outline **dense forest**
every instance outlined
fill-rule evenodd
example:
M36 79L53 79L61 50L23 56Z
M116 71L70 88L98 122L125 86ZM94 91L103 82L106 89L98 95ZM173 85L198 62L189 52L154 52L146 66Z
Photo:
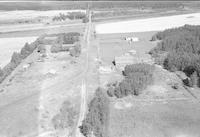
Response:
M94 97L91 101L88 106L88 112L80 127L80 130L82 134L86 137L92 136L93 135L96 137L107 137L106 133L108 121L109 105L109 100L106 95L105 93L104 95L103 89L99 88L98 88L95 93Z
M120 82L117 82L109 84L108 83L108 87L107 94L111 97L116 96L114 97L121 98L130 95L139 95L141 92L143 90L149 85L153 82L153 76L154 66L152 65L142 63L138 63L138 64L127 65L124 70L123 72L124 78L125 79Z
M189 77L189 81L185 84L189 86L200 86L200 26L196 26L186 25L185 26L177 28L165 30L165 31L157 33L156 35L152 37L152 40L161 40L157 45L157 47L156 47L150 51L150 54L155 58L156 62L164 66L164 68L170 71L182 71Z

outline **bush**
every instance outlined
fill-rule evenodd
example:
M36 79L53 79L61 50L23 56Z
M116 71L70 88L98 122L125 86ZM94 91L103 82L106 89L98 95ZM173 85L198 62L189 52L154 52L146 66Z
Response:
M90 136L93 133L95 137L105 137L107 136L106 132L106 128L108 120L109 106L109 101L106 95L104 94L102 89L100 88L98 88L95 93L95 95L94 97L89 104L88 109L89 107L88 112L84 120L83 121L81 126L79 127L82 134L86 137Z

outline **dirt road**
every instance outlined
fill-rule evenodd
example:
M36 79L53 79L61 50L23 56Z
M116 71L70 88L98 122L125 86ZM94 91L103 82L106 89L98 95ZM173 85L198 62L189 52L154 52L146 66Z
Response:
M76 133L76 137L81 137L83 136L81 132L80 131L79 126L83 125L82 124L82 122L86 113L87 105L87 92L86 83L87 85L86 81L87 83L86 79L88 68L89 57L88 48L90 44L91 23L91 16L90 12L88 13L89 21L87 25L85 33L85 37L84 37L86 42L86 46L87 52L86 59L85 74L82 81L81 94L81 104L79 116L76 132L75 135Z

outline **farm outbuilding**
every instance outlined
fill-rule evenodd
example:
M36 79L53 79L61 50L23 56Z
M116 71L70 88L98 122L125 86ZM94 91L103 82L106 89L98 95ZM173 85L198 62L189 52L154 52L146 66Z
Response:
M130 43L133 42L138 42L139 40L139 38L137 37L125 37L124 39Z

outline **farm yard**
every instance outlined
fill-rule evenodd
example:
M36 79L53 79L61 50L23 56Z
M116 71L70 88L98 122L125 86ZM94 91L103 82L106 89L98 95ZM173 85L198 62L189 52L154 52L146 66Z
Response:
M0 11L0 48L3 52L0 56L0 136L5 137L87 137L91 136L100 137L199 137L200 133L200 108L200 77L199 38L200 26L199 2L102 2L54 2L43 3L31 2L32 6L26 5L26 2L18 3L14 6L7 2L0 5L4 11Z

